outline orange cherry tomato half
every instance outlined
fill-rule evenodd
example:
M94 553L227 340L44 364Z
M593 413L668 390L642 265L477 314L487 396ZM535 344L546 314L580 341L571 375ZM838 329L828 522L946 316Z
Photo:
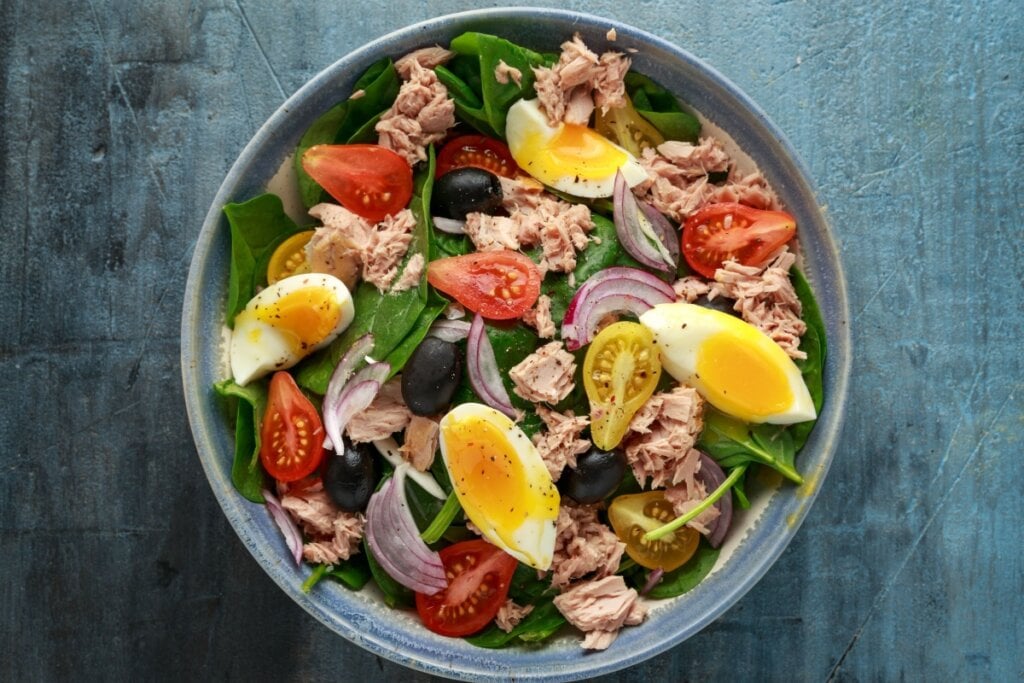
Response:
M618 538L626 544L626 553L638 564L649 569L659 569L671 571L685 564L695 553L701 537L696 530L686 526L655 541L644 541L643 537L646 533L672 521L676 516L672 504L665 499L664 492L659 491L619 496L613 500L608 510L609 520Z
M796 220L787 212L758 210L738 203L717 203L707 205L692 214L685 222L682 234L682 251L690 267L707 278L714 278L715 272L726 260L735 260L744 265L752 266L761 264L796 234Z
M415 593L417 611L427 629L442 635L456 637L474 634L491 622L506 599L512 577L518 564L515 558L483 540L475 539L454 544L438 551L449 582L447 589L432 596Z
M376 223L406 207L411 199L413 188L412 170L406 160L391 150L378 145L366 144L347 145L317 145L309 148L302 157L303 169L336 200L347 209L371 222Z
M293 482L304 478L316 471L324 457L323 445L325 433L319 414L311 402L299 389L291 375L284 371L278 371L273 376L270 383L267 407L264 414L261 429L260 459L265 470L275 479L282 482Z
M511 155L507 146L503 142L481 135L463 135L453 139L444 145L437 157L436 177L440 177L452 170L468 166L484 169L496 175L510 178L519 174L519 168Z
M274 251L268 264L267 273L267 284L270 285L292 275L311 272L305 249L315 232L314 230L308 230L293 235L282 242Z
M526 255L508 250L503 251L481 252L439 259L429 263L427 274L428 282L437 289L451 296L468 309L490 319L503 320L518 318L535 303L540 293L541 275L539 268Z

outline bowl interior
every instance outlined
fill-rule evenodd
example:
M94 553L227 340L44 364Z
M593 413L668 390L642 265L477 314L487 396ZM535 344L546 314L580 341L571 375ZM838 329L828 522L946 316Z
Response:
M571 679L594 676L626 667L663 651L693 635L725 611L756 583L788 544L804 518L827 471L841 426L850 358L848 314L844 280L836 248L814 190L792 148L761 110L726 79L685 51L645 32L607 19L557 10L504 9L476 11L439 18L382 37L332 64L290 98L255 135L231 169L210 208L196 246L185 295L182 325L182 372L188 412L199 456L217 499L243 543L279 586L317 619L355 643L406 666L436 674L469 679ZM223 335L230 241L221 206L261 193L314 118L350 93L355 79L382 55L397 57L423 45L442 44L466 30L494 33L536 49L553 52L576 31L592 48L604 49L608 29L617 29L616 49L636 48L632 68L659 81L715 126L728 134L762 171L799 224L805 267L828 327L829 354L825 369L826 402L816 427L800 456L799 466L808 483L801 487L764 485L757 491L755 508L742 515L716 570L692 591L653 610L642 626L624 629L609 650L584 654L574 633L539 648L485 650L426 631L415 616L387 608L369 589L357 594L327 581L307 595L298 589L310 569L293 567L281 536L263 506L251 504L235 492L230 481L234 430L211 385L225 377Z

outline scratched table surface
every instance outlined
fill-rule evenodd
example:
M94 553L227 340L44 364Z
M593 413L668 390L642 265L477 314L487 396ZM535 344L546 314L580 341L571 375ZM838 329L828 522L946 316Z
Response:
M298 608L267 577L233 534L206 482L192 442L180 386L179 323L186 272L203 217L230 164L261 123L309 78L344 53L405 24L473 7L473 2L393 0L386 12L371 2L263 3L252 0L128 1L0 1L0 163L0 321L0 398L0 680L270 680L426 680L344 641ZM1015 2L641 2L571 1L546 3L612 17L662 36L706 59L762 105L806 161L833 225L849 281L855 359L848 417L830 475L799 535L758 585L705 631L661 656L604 680L1020 680L1024 675L1024 466L1022 231L1024 14Z

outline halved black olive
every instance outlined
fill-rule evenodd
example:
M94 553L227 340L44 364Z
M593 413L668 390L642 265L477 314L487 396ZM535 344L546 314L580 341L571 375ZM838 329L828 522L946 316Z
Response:
M467 214L476 212L490 214L501 207L502 195L501 185L497 176L485 170L472 167L465 167L451 171L437 179L434 185L432 199L432 210L434 215L463 221Z
M433 337L427 337L420 344L407 361L402 372L401 388L403 399L412 413L421 416L430 416L439 414L447 409L462 378L462 361L460 349L453 343Z
M375 463L375 448L369 443L354 444L345 439L341 451L330 455L327 468L323 478L324 490L333 502L342 510L348 512L357 512L365 509L377 483Z
M590 504L599 502L615 490L622 480L628 466L624 453L618 450L606 451L594 447L589 451L577 457L577 468L565 468L557 484L563 493L579 503Z

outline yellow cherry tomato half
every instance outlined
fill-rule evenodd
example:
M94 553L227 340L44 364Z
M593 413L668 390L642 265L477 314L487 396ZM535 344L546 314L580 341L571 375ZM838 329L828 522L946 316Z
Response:
M594 444L602 450L613 450L623 438L634 415L653 393L661 376L661 365L652 332L643 325L633 322L617 322L602 330L591 342L585 357L583 367L583 383L591 408L591 433Z
M619 496L612 501L608 511L609 519L618 538L626 544L626 553L638 564L649 569L661 569L667 572L676 569L686 563L695 554L700 538L699 532L689 527L683 527L655 541L646 541L642 538L646 533L672 521L676 516L672 504L665 499L663 491L659 491Z
M291 275L309 273L310 269L305 250L306 246L311 239L315 231L311 230L295 234L283 241L275 250L268 264L267 277L267 283L270 285Z
M605 111L598 107L595 116L595 129L605 137L615 142L637 157L641 157L643 149L656 147L666 140L661 133L635 109L627 95L624 106L609 108Z

